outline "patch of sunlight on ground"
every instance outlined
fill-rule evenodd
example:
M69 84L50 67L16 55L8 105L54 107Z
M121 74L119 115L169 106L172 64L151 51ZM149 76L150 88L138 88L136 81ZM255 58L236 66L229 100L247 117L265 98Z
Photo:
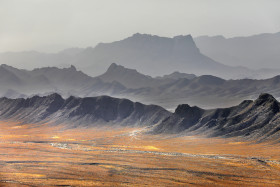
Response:
M143 146L143 148L148 149L155 150L159 150L159 148L152 146Z
M247 142L230 142L227 144L245 144Z
M33 177L38 178L47 177L45 175L37 174L23 173L6 173L2 172L4 173L0 173L0 175L13 175L25 177L32 177L35 178Z
M55 136L50 137L54 139L59 139L61 137L55 135Z
M13 126L15 127L11 127L14 129L22 128L22 126Z
M131 146L117 145L112 145L112 147L126 148L130 149L128 148L133 149L142 149L155 150L159 150L159 148L152 146Z
M75 141L75 139L67 139L65 140L71 141Z

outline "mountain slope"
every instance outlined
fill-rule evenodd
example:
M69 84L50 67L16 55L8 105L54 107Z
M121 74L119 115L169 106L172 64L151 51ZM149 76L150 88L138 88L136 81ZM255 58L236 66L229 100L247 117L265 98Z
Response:
M121 83L125 86L131 88L135 88L146 87L150 86L150 85L153 80L153 78L149 76L144 75L137 72L136 70L128 69L122 66L121 66L114 63L110 65L110 66L105 73L97 77L100 78L102 81L107 82L111 82L116 81Z
M257 80L251 79L229 80L222 79L211 75L206 75L190 78L188 74L180 74L163 76L154 78L140 73L135 70L130 69L113 63L103 75L96 77L91 77L78 70L73 66L66 68L57 68L53 67L41 68L30 71L15 68L5 65L0 65L0 88L0 96L4 96L10 98L14 98L26 96L41 95L48 95L51 93L59 93L65 98L72 95L80 97L89 97L103 95L107 95L115 97L126 98L148 104L156 104L172 110L179 104L187 102L192 105L197 105L204 108L226 107L238 104L245 99L255 99L261 93L268 93L273 94L276 98L280 97L280 75L269 79Z
M89 73L99 67L110 64L114 62L130 68L136 69L147 74L154 75L161 75L170 73L172 71L182 71L186 73L192 73L200 75L203 74L210 74L222 76L227 78L239 76L244 72L248 72L248 70L244 68L235 68L223 65L201 54L190 35L184 36L178 36L171 38L155 36L154 35L142 34L137 33L132 36L120 41L109 43L101 43L94 48L89 48L80 54L84 66L87 66L86 73ZM87 59L91 59L93 63L89 63Z
M169 83L149 88L134 89L126 92L126 97L130 98L134 97L143 102L152 103L163 106L163 107L172 109L181 103L187 102L192 105L197 105L201 107L205 108L228 107L239 103L245 99L255 99L259 94L264 93L268 93L273 94L276 98L280 97L280 77L278 76L268 79L258 80L250 79L230 80L226 80L216 77L208 75L203 75L205 76L200 76L193 79L179 79Z
M66 123L74 125L100 125L105 124L128 125L142 125L149 126L158 123L169 115L171 114L161 107L153 105L145 105L125 99L119 99L106 96L92 97L82 98L70 97L64 100L59 94L54 94L42 97L36 96L31 98L23 99L16 99L0 98L0 112L1 110L0 119L3 120L14 120L26 123L45 123L45 122L58 124L62 123Z
M116 42L108 43L101 43L94 47L89 47L84 49L76 48L67 49L58 53L50 54L35 52L34 51L17 53L12 52L6 53L0 53L0 63L4 63L23 68L31 68L42 67L46 65L64 67L73 64L86 73L92 76L100 75L111 63L116 63L129 68L134 69L149 75L157 76L161 76L175 71L179 71L185 73L190 73L199 75L208 74L219 76L225 78L234 78L255 77L257 73L246 68L238 67L233 67L219 63L204 55L200 51L197 47L191 35L181 36L176 36L172 38L155 36L156 35L141 34L137 33L132 36Z
M14 98L18 95L26 95L28 96L37 94L44 95L49 93L58 92L66 97L70 95L80 95L84 96L89 95L102 95L106 94L110 95L127 89L119 83L114 82L110 83L105 83L100 79L91 77L87 75L80 71L77 71L74 66L67 68L60 68L52 67L38 68L30 71L28 70L19 69L6 65L0 65L0 85L2 89L0 91L0 95L9 97ZM13 93L10 95L6 93Z
M196 107L191 107L188 105L179 105L174 114L170 116L166 119L154 129L154 132L159 133L176 133L183 132L189 135L200 134L212 137L239 137L251 140L259 140L259 141L271 139L280 139L280 103L272 96L268 94L261 94L255 101L247 100L236 106L228 108L222 108L218 109L206 110Z
M162 77L158 77L154 78L150 76L139 73L137 70L127 68L123 66L114 63L109 66L109 67L105 73L97 77L98 78L105 82L109 82L110 83L114 82L118 82L125 86L125 87L134 89L146 87L152 87L170 83L181 78L184 78L191 79L197 76L191 74L187 74L183 73L175 72L169 75L166 75Z
M35 96L31 98L23 99L14 99L0 98L0 120L5 120L20 121L24 123L66 124L67 128L79 127L102 126L106 125L113 126L136 126L149 127L150 132L158 134L161 133L179 133L182 135L203 135L209 137L236 137L248 140L266 141L267 140L280 141L280 103L272 96L268 94L262 94L254 101L246 100L236 106L228 108L221 108L208 110L202 109L196 106L192 107L186 104L179 105L174 113L169 112L161 107L154 105L146 105L125 99L119 99L106 96L78 98L72 96L66 99L57 94L53 94L43 97Z
M251 68L264 68L279 69L280 53L279 55L280 43L280 32L272 34L262 34L251 36L243 37L225 38L222 36L212 36L214 37L204 36L194 38L195 41L202 53L218 61L228 65L236 65L245 66Z

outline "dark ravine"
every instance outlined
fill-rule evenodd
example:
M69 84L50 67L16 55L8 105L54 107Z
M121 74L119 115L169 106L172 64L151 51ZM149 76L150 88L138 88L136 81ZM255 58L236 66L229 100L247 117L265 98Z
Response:
M146 105L126 99L118 99L107 96L78 98L72 96L66 99L57 94L53 94L43 97L35 96L31 98L23 99L16 99L0 98L0 120L11 120L20 121L26 123L36 123L69 124L69 128L74 127L86 127L106 125L150 127L149 133L158 134L162 133L188 135L204 135L208 137L240 137L249 140L280 140L280 104L271 94L262 94L254 101L246 100L236 106L228 108L224 108L205 110L195 106L192 107L186 104L179 105L173 114L160 106L152 105Z

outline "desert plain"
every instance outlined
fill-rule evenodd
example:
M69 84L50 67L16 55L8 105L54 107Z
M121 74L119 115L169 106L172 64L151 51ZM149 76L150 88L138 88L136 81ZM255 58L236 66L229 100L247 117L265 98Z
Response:
M242 141L236 138L209 138L198 136L189 136L166 134L155 135L146 133L146 128L112 127L108 126L98 127L90 127L68 128L67 124L54 126L49 124L27 124L10 121L1 121L0 126L0 186L280 186L280 144L276 142L267 142L259 143Z

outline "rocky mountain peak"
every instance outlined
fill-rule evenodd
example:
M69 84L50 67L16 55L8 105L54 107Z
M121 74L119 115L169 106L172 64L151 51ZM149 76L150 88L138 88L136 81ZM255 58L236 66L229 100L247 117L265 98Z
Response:
M63 100L62 96L61 95L57 93L52 93L54 94L51 94L47 96L46 97L50 99L57 100L55 99Z
M278 102L272 95L265 93L261 94L255 101L255 105L258 106L262 106L260 105L264 106L270 110L271 110L275 113L278 113L280 111L280 107Z
M112 63L107 70L107 72L113 71L117 69L117 68L122 69L124 69L124 67L116 64L117 63Z
M195 113L199 114L203 112L204 110L196 106L191 106L187 104L182 104L178 106L175 111L176 114L182 117L185 117L190 114L197 114Z
M76 67L73 65L71 65L70 68L71 70L76 71L77 71Z
M257 98L255 102L259 105L266 103L277 102L277 100L271 95L267 93L262 93L261 96L260 94L258 98Z

